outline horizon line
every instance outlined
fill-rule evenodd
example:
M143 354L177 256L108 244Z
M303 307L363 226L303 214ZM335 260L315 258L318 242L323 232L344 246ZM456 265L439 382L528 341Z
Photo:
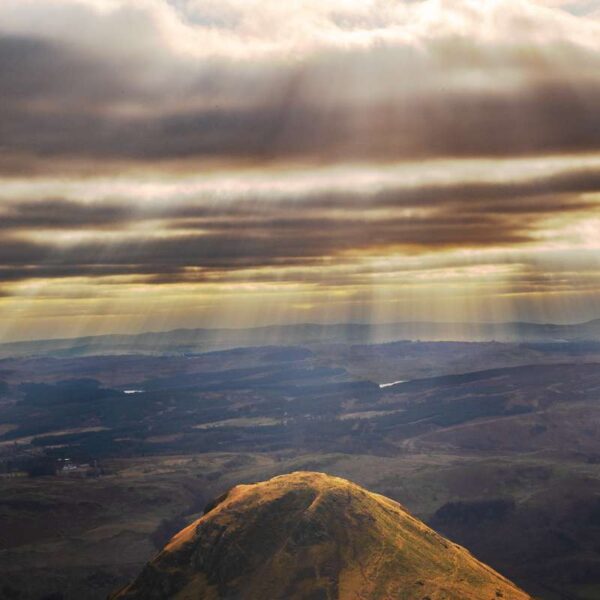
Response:
M144 335L151 335L170 334L178 332L204 331L208 332L225 331L231 332L252 331L264 329L299 327L329 327L350 326L379 327L403 325L436 325L459 326L495 326L526 325L564 327L585 325L598 321L600 316L584 321L566 322L562 323L530 321L430 321L425 320L405 321L362 322L358 321L337 322L316 322L274 323L244 327L178 327L162 330L149 330L134 332L112 332L60 337L32 338L27 338L4 341L0 340L0 346L7 346L20 344L84 340L111 337L136 337Z

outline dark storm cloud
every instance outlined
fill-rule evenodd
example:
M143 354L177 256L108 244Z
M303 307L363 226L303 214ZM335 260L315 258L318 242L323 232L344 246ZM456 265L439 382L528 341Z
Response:
M341 261L367 253L383 253L400 250L409 254L441 251L450 248L485 248L528 243L534 240L542 219L590 212L597 205L583 194L600 191L600 171L582 170L512 183L465 183L390 189L371 194L355 192L324 192L261 197L246 193L217 200L209 192L184 203L149 204L110 200L85 203L63 198L10 202L0 213L0 281L11 282L36 278L128 276L153 282L200 281L235 271L271 267L307 267L331 260ZM49 233L54 229L76 233L87 232L93 241L55 241ZM115 234L103 242L98 236L107 231ZM45 236L34 241L29 234L36 231ZM161 231L158 237L144 232Z
M151 266L137 265L112 265L75 264L66 266L62 265L4 267L0 269L0 282L5 283L17 282L28 279L49 279L79 277L104 277L127 276L138 277L153 276L156 269ZM180 270L176 267L170 270L162 265L163 275L170 273L177 274Z
M82 226L96 228L107 226L121 225L133 218L134 211L125 204L119 203L84 204L69 200L58 198L54 199L50 198L34 202L26 201L16 203L0 211L0 230L63 229L77 228Z
M133 87L128 85L119 72L112 69L99 58L67 44L25 36L5 35L0 37L0 71L2 84L0 88L0 100L4 110L28 108L21 106L23 102L49 102L56 100L66 103L73 102L79 104L83 101L90 103L92 107L104 103L117 101L122 93L124 97L133 96Z
M281 239L266 239L250 234L241 238L220 234L191 235L174 238L105 244L98 242L70 244L60 248L50 243L38 243L21 240L0 240L0 262L3 276L12 281L41 277L46 278L121 275L170 275L191 267L207 270L243 269L266 266L285 266L310 264L321 259L320 252L324 247L308 249L299 237L289 238L281 246Z
M220 58L193 60L168 56L161 63L155 51L145 62L137 55L112 56L110 48L83 49L77 44L25 36L0 36L0 169L7 173L36 168L35 160L84 159L150 161L198 158L240 159L256 161L300 160L323 161L368 160L384 161L432 157L499 156L597 151L600 147L600 58L596 52L563 40L542 46L484 44L455 37L430 40L425 49L397 42L358 49L329 49L293 62L278 59L249 61ZM554 58L558 51L562 59L558 67Z
M18 239L0 239L0 279L15 281L22 279L86 276L93 277L114 275L149 276L151 281L178 280L203 279L206 274L270 267L304 267L325 263L330 259L357 257L366 252L384 253L400 249L411 254L457 247L477 248L529 242L533 222L520 216L493 214L463 214L452 211L439 211L429 216L405 218L394 216L367 219L358 217L335 218L317 214L312 217L270 218L246 221L238 219L215 223L207 222L199 234L175 234L169 237L147 238L134 241L83 242L58 245L51 242L35 242Z
M392 186L376 193L358 192L353 190L332 192L324 190L313 193L277 195L245 192L240 196L232 195L223 197L212 192L205 192L192 201L148 205L120 199L84 203L64 198L51 198L5 202L4 208L0 208L0 230L16 233L37 229L81 229L126 228L133 224L142 224L146 221L157 221L168 230L198 228L224 231L234 229L242 231L258 227L266 230L311 228L314 222L327 217L326 211L346 209L351 220L351 211L360 211L366 217L371 211L416 208L438 211L449 210L464 217L485 214L492 216L527 215L531 216L588 210L593 207L593 201L584 197L586 193L600 192L600 170L586 169L572 171L515 182L486 182L402 187ZM344 217L336 213L335 221L344 222Z
M432 207L454 206L462 211L475 211L507 213L524 213L559 212L564 209L576 210L590 206L589 202L577 195L600 191L600 171L591 169L582 169L516 182L505 181L473 183L467 182L454 184L438 185L424 184L417 187L390 188L375 194L369 198L368 206L381 208ZM342 208L365 207L365 197L348 191L344 194L323 194L303 200L302 207L329 208Z
M323 110L294 99L285 104L270 103L258 108L241 108L234 110L200 109L177 115L127 116L107 113L90 114L89 107L63 112L27 110L22 103L4 109L0 121L0 134L7 157L21 155L47 159L59 158L152 161L197 158L211 158L258 161L309 160L313 161L374 160L386 161L421 158L491 156L591 152L600 150L600 86L592 83L574 91L567 82L535 87L516 97L500 97L491 91L466 95L440 94L435 98L415 98L404 107L393 102L379 106L351 109L341 106ZM16 170L6 158L1 166L7 173Z

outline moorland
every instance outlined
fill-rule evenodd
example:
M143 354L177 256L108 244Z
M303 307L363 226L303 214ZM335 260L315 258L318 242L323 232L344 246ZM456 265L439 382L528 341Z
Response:
M389 497L534 595L545 600L590 600L600 595L600 343L593 340L538 340L503 342L402 341L373 343L320 339L292 345L271 344L202 351L167 348L143 353L78 352L76 346L2 358L0 371L0 599L99 599L132 579L174 533L201 515L207 502L238 483L254 482L294 471L317 471L347 478Z

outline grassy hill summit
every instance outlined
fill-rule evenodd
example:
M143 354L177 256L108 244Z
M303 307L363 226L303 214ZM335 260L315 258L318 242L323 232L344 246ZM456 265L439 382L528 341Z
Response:
M408 513L402 506L388 498L368 491L346 480L320 473L296 472L256 484L236 486L207 507L205 515L178 533L146 567L135 581L112 596L113 600L218 599L254 600L258 599L315 600L351 599L454 600L527 600L529 596L495 571L478 561L463 548L447 540Z

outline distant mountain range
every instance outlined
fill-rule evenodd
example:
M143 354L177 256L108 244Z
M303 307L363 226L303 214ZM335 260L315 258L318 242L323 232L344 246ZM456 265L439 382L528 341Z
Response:
M463 323L413 322L382 324L309 324L277 325L243 329L184 329L128 335L105 335L74 338L29 341L0 344L0 357L37 355L78 356L109 354L178 354L208 352L239 347L275 345L300 345L320 343L383 343L401 340L448 341L550 342L600 341L600 318L585 323L564 325L520 322L498 323Z
M148 564L135 581L112 596L112 600L168 600L172 599L239 600L324 600L335 598L340 600L401 598L405 600L530 600L530 596L493 570L477 560L463 548L442 537L411 515L399 504L383 496L372 493L348 481L320 473L297 472L257 484L237 486L207 507L205 515L173 537L161 553Z

